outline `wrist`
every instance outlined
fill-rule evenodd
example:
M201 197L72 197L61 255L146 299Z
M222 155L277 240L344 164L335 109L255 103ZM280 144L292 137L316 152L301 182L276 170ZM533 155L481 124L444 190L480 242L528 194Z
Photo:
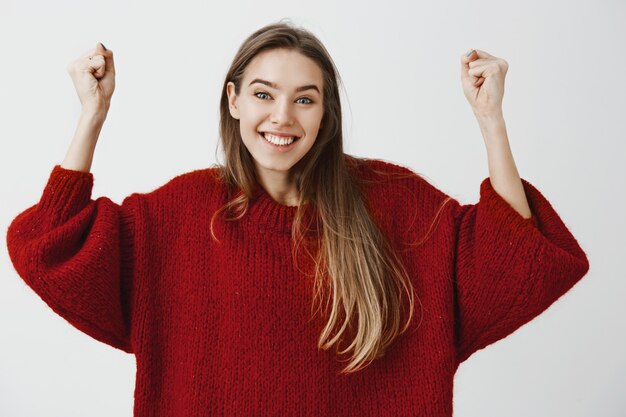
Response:
M485 113L481 113L473 112L479 124L489 125L492 124L500 124L504 122L503 112L501 110L495 112Z
M80 118L83 120L95 123L102 123L105 121L108 111L105 109L99 109L83 108L81 111Z

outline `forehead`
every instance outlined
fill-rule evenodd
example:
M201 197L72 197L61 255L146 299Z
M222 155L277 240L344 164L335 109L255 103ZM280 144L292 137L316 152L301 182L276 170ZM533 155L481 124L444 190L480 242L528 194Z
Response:
M245 69L244 76L244 83L247 85L253 78L259 78L276 83L280 89L296 87L301 85L313 83L319 85L321 90L323 79L323 75L322 71L316 62L297 51L285 49L271 49L273 50L264 51L255 56Z

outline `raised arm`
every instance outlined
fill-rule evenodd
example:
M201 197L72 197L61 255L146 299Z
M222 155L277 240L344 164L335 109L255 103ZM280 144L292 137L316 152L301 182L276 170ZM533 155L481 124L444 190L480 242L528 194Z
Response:
M60 165L64 168L84 172L90 172L94 152L99 135L108 112L115 87L115 68L112 51L106 48L99 42L95 49L89 51L68 65L67 70L71 77L82 106L81 115L74 137L63 161Z
M473 50L461 57L461 76L464 92L479 123L487 150L489 165L489 178L484 179L480 187L480 199L478 204L454 205L455 241L455 300L457 355L458 363L463 362L476 351L507 336L545 310L580 280L589 270L588 259L578 243L547 199L529 182L519 177L509 145L501 106L504 89L504 78L509 65L505 61L480 50Z
M7 230L7 245L10 258L18 274L52 309L76 327L98 340L130 353L133 349L130 334L134 310L138 268L141 260L136 254L137 242L142 240L142 229L137 232L141 216L141 194L128 196L120 206L104 196L92 201L93 174L89 173L96 143L107 113L114 84L114 70L111 53L99 43L96 49L88 52L68 66L83 108L74 138L62 164L54 166L39 202L16 216Z
M480 128L487 150L489 174L492 186L498 194L526 219L531 218L532 214L529 207L521 180L510 147L502 111L502 101L504 93L504 82L508 66L506 61L480 50L471 50L469 54L464 54L461 58L461 77L464 93L471 106Z

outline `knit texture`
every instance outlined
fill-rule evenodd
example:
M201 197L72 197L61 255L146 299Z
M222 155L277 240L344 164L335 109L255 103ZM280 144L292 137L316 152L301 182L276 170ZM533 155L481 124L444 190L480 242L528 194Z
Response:
M445 205L429 239L421 246L407 245L425 236L446 194L408 168L378 159L365 159L357 174L363 178L377 179L372 169L414 174L408 178L368 184L361 191L370 213L402 260L419 299L410 330L399 337L384 356L357 373L339 376L347 358L316 348L325 317L310 318L313 293L312 263L303 250L292 259L291 224L297 207L281 205L257 185L245 218L234 222L216 221L214 230L220 242L213 241L210 231L211 214L226 201L225 189L217 179L215 167L188 172L147 193L133 193L117 204L105 196L92 200L93 174L54 166L39 202L16 216L7 230L7 244L11 261L20 277L50 308L86 335L137 357L134 416L394 416L452 417L454 375L459 365L473 353L505 337L544 311L580 280L589 270L588 258L549 202L531 183L522 180L533 218L525 219L494 191L488 177L480 183L480 198L477 204L460 204L455 198Z

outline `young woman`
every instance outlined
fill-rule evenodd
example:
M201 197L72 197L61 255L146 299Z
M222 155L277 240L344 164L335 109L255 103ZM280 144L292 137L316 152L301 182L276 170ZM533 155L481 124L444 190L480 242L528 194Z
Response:
M508 144L501 110L506 62L477 49L461 57L462 87L480 124L489 157L489 175L480 185L480 202L462 205L408 168L378 159L359 158L343 153L338 73L326 49L310 31L280 22L259 29L244 41L228 70L222 91L220 130L225 163L179 175L152 192L131 194L118 205L106 197L91 199L93 176L89 171L96 141L109 107L115 80L113 53L101 45L68 67L84 109L74 140L62 164L54 166L39 202L18 215L8 229L7 244L17 274L57 313L91 337L136 356L135 416L299 415L304 416L452 416L453 377L460 363L478 350L500 340L537 316L578 282L589 269L587 257L549 202L533 185L518 176Z

